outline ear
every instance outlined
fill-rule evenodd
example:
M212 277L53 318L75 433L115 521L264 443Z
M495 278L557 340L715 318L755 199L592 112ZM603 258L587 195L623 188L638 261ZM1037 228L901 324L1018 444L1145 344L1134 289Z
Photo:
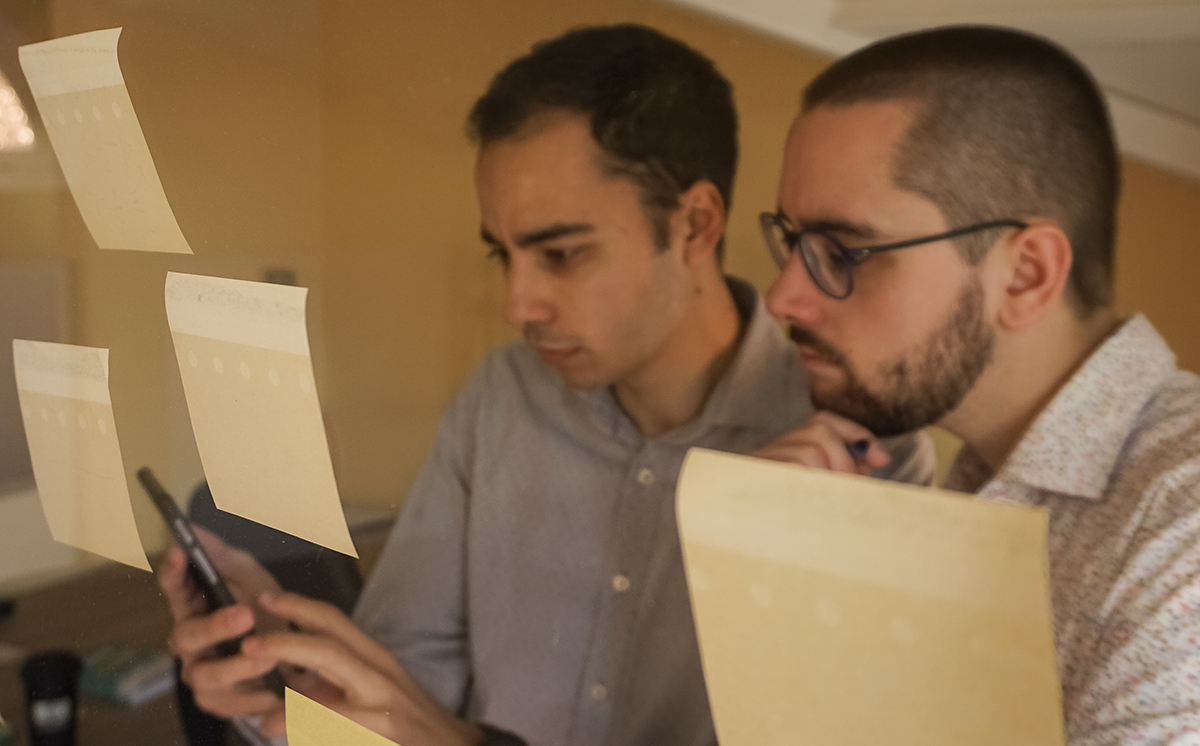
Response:
M715 185L708 180L700 180L679 195L679 207L672 213L671 226L673 243L677 241L682 242L684 263L691 264L701 262L715 262L715 248L724 234L726 225L724 201Z
M1073 255L1069 240L1061 228L1053 224L1030 225L1011 237L1004 247L1005 267L1007 285L998 310L998 320L1002 327L1012 331L1020 331L1034 324L1048 311L1065 302L1064 294L1072 263Z

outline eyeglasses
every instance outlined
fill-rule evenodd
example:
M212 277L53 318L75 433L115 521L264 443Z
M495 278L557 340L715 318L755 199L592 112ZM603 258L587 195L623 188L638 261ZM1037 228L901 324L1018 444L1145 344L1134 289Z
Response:
M779 212L763 212L760 216L760 225L768 248L774 260L781 270L785 268L793 251L799 253L806 270L816 286L824 293L833 299L845 299L853 291L853 268L875 254L940 241L994 228L1005 227L1026 228L1028 224L1011 219L984 222L938 234L873 247L848 248L827 232L819 230L795 230L788 226L786 216Z

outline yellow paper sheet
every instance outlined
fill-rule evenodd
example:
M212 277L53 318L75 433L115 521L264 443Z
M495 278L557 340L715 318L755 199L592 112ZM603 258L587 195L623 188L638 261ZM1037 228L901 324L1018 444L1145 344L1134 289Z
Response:
M397 746L394 742L364 727L293 690L285 689L285 710L287 739L289 746Z
M677 508L690 592L717 735L722 746L816 745L825 746L1062 746L1061 694L1055 660L1045 544L1047 517L1043 510L973 500L958 494L695 449L686 458L678 488Z
M55 540L143 570L150 569L134 520L108 389L108 350L13 339L14 364L21 410L39 496L51 534Z
M339 500L311 363L305 320L306 288L175 273L167 275L165 293L167 314L199 453L217 508L272 527L342 553L357 557Z
M124 82L116 53L120 28L90 32L20 47L19 58L58 160L84 221L100 248L192 254L168 203Z

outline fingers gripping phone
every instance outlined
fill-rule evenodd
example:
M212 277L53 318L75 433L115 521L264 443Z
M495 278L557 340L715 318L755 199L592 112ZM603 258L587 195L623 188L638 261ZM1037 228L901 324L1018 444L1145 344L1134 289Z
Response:
M236 600L197 537L190 522L171 497L161 485L147 466L137 471L137 478L149 495L163 518L175 542L183 551L188 561L188 573L204 597L209 612L237 604ZM284 680L278 669L274 669L262 677L265 687L282 698L284 694ZM216 646L217 655L225 658L239 653L242 637L223 641Z

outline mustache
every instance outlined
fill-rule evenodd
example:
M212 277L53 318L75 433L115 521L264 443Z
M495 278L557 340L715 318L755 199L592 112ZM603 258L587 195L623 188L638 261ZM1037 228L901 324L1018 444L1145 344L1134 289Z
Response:
M819 337L809 330L799 326L789 325L788 330L788 336L794 343L813 349L818 355L834 365L842 365L846 362L843 353L827 341Z

